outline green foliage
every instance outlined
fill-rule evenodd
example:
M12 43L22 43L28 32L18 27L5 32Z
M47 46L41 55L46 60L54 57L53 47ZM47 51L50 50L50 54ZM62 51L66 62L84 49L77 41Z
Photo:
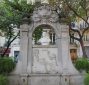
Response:
M33 39L34 37L36 44L37 42L41 37L42 33L42 28L41 27L37 27L34 31L33 34Z
M34 6L30 4L27 4L25 0L21 0L21 2L20 2L17 0L4 0L4 1L0 3L0 30L4 31L8 36L10 28L11 30L11 32L12 34L9 35L13 35L13 29L13 28L17 26L17 27L21 26L19 25L22 24L23 18L25 17L29 18L29 22L30 21L30 17L32 12L33 12L34 8ZM13 27L12 25L13 23Z
M76 12L79 16L77 17L81 16L82 17L86 16L86 10L87 12L86 7L86 0L65 0L70 6L75 12L76 10ZM74 14L77 16L75 13Z
M2 31L3 32L5 37L6 37L7 41L7 42L4 43L7 44L7 48L9 48L9 47L13 41L18 37L16 36L19 36L18 32L19 33L18 31L17 35L14 30L14 28L19 28L21 24L25 21L24 18L28 20L28 24L31 22L30 19L32 13L34 9L34 6L30 4L29 3L28 5L26 0L17 1L19 0L3 0L2 2L1 0L0 7L0 31ZM4 52L2 56L4 56L5 53Z
M32 12L33 14L34 6L34 5L29 4L28 5L26 0L20 0L22 1L15 0L11 1L9 0L5 0L5 3L12 8L15 12L19 13L19 14L22 18L25 17L29 17L30 18Z
M89 85L89 74L88 72L85 76L84 81L84 85Z
M12 72L15 67L15 64L13 60L11 58L5 57L4 58L0 58L0 74L7 74L11 72L11 70Z
M9 85L8 82L9 84L8 79L8 78L2 75L0 75L0 85Z
M50 4L53 6L56 4L57 0L47 0L49 1L49 5Z
M0 4L0 14L1 12L0 19L0 30L3 30L1 31L5 33L5 37L6 35L8 39L8 37L13 37L14 35L14 33L13 28L17 26L20 22L21 19L19 18L21 18L19 14L12 9L11 7L4 3L3 2L1 6ZM13 25L12 26L12 24L13 24Z
M77 70L82 71L80 70L85 70L87 73L89 70L89 61L85 58L80 58L75 61L75 66Z

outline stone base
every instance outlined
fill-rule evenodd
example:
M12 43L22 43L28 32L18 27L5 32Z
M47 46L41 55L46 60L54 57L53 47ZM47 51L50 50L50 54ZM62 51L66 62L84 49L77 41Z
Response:
M54 75L50 74L35 74L29 75L25 74L23 75L10 75L9 78L10 84L8 85L84 85L83 82L83 76L79 75L63 75L55 74L57 75L52 74Z

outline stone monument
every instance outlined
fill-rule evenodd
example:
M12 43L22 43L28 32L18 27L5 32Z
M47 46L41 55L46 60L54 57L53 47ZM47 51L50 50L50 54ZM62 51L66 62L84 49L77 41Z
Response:
M21 46L20 59L18 62L16 70L13 72L14 76L15 77L11 76L10 78L12 82L13 81L17 83L12 83L12 85L83 85L82 80L83 79L76 69L74 67L71 60L69 46L69 31L68 26L61 23L59 23L59 19L57 13L53 10L54 8L48 5L44 4L34 10L32 17L32 20L31 24L29 24L25 23L20 26L21 30ZM46 38L48 41L48 43L39 45L34 45L32 42L32 35L34 31L38 26L49 26L54 29L56 37L55 36L55 40L56 44L55 45L51 45L49 44L50 40L51 39L47 38L49 39ZM43 31L43 35L48 33L44 33ZM43 41L45 41L45 39L44 38ZM42 39L42 38L40 39L41 41ZM47 36L48 37L48 34Z

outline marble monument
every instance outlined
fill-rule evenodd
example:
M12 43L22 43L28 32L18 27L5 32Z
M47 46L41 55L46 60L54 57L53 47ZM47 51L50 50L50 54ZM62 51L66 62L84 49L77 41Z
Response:
M18 60L17 66L15 71L14 71L10 77L10 84L13 85L83 85L83 78L80 74L75 68L71 60L69 46L69 31L68 26L62 23L59 23L59 19L57 13L53 10L56 8L54 8L49 5L44 4L34 10L32 17L32 21L30 24L24 23L20 26L21 38L20 48L21 48L20 56L20 60ZM54 29L55 33L55 42L57 42L53 45L50 44L50 38L49 38L47 33L45 32L43 32L43 36L46 35L46 39L43 38L43 40L44 42L40 41L42 40L42 36L41 39L39 40L41 43L41 45L36 45L32 43L32 35L34 31L38 26L50 26L50 28ZM45 40L47 40L49 41L45 44L44 44Z

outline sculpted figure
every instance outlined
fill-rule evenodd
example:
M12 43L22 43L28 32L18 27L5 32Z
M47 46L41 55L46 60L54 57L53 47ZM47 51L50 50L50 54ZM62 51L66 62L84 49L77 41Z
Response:
M49 45L51 41L49 35L49 29L45 29L47 30L43 30L42 35L38 42L42 44L40 45Z

